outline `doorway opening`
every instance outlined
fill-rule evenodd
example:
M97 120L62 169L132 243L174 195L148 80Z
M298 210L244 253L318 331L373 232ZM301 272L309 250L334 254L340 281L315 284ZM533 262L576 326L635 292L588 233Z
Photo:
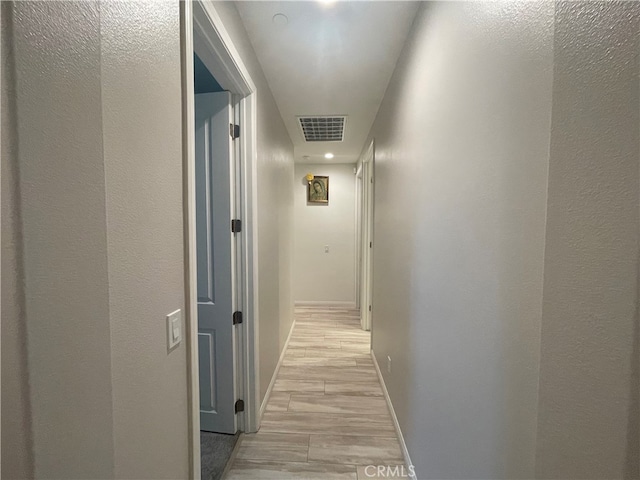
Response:
M357 288L357 305L360 311L361 326L363 330L372 331L373 303L373 252L374 244L373 240L374 206L374 166L375 160L374 143L373 139L360 160L356 173L356 213L358 251L356 268Z
M256 88L213 5L194 1L181 2L181 19L183 92L184 184L186 319L187 325L190 438L190 477L200 479L202 461L217 433L229 435L231 445L237 432L255 432L258 427L259 404L257 378L257 296L255 290L257 267L255 175L256 167Z

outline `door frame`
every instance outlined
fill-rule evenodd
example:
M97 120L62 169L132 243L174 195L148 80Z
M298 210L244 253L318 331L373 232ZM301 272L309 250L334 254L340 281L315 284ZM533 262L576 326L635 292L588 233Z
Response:
M374 216L374 176L375 154L375 141L371 140L366 149L362 154L357 175L362 180L360 192L361 198L359 205L361 210L359 215L360 219L360 267L358 287L361 318L361 326L364 330L371 331L373 311L369 311L369 306L373 306L373 248L374 232L373 228Z
M245 411L238 419L239 429L245 432L256 432L259 426L258 330L258 272L257 165L257 94L256 87L213 3L185 0L180 3L183 111L183 183L185 274L185 315L187 358L190 478L199 480L201 475L198 344L197 297L196 220L195 189L195 109L193 53L197 54L223 88L233 93L234 117L241 126L241 136L235 143L237 173L240 179L235 188L236 209L243 226L239 241L239 249L236 304L243 312L243 323L237 326L237 369L239 392L245 403Z
M356 229L355 248L356 254L355 269L356 289L355 287L356 299L356 309L361 311L363 302L361 289L362 281L362 276L363 254L362 250L363 242L363 214L364 210L363 205L363 165L361 160L356 164L355 179L355 219Z

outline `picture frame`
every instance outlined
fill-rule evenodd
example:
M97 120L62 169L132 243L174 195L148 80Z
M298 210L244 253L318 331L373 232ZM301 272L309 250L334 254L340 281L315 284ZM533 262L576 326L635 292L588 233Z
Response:
M329 176L315 176L312 180L308 182L307 195L307 199L308 203L313 204L328 204L329 200Z

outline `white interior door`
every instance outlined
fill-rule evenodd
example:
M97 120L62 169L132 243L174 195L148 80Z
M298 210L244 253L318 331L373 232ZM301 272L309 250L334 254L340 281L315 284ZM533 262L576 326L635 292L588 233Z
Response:
M201 430L223 433L235 433L237 429L235 407L237 385L236 381L235 328L233 324L235 273L235 240L231 228L231 221L234 217L233 187L235 171L230 126L233 122L233 112L230 92L195 94L195 132L197 271L198 311L198 340Z

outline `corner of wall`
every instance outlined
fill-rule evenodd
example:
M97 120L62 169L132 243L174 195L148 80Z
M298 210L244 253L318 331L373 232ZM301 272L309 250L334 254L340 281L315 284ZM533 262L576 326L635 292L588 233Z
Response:
M33 478L33 450L27 345L24 290L23 241L22 237L16 115L16 94L13 40L13 2L0 2L1 46L1 77L2 146L1 183L1 253L2 333L1 342L2 388L1 415L2 422L1 457L0 461L2 465L1 478Z
M640 7L636 2L564 2L557 2L555 11L553 108L545 260L538 426L536 452L536 476L544 478L638 478L638 293L638 246L640 239L639 205L640 193L640 120L639 49Z

